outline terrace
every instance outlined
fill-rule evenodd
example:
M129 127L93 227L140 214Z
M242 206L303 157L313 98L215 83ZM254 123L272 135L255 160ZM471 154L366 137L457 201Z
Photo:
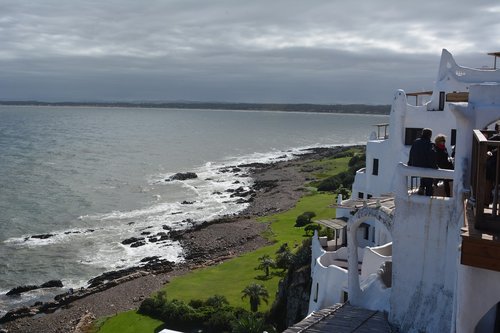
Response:
M500 197L498 187L500 180L500 161L498 157L500 141L489 140L487 131L474 130L471 176L471 194L467 202L465 220L462 237L461 264L500 272L500 222L499 207Z

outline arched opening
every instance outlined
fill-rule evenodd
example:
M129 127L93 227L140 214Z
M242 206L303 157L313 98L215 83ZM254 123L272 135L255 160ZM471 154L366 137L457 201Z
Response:
M392 228L393 218L392 211L387 211L382 207L375 208L369 207L362 207L349 219L348 226L349 260L349 294L351 303L355 305L363 305L361 284L364 285L365 290L370 287L366 282L379 283L385 287L381 289L387 289L391 287L392 283ZM376 237L369 239L372 246L366 245L367 240L364 228L373 228ZM361 270L356 269L361 262ZM388 304L381 304L382 308Z
M479 321L474 329L474 333L495 333L500 332L500 302L491 307L488 311Z

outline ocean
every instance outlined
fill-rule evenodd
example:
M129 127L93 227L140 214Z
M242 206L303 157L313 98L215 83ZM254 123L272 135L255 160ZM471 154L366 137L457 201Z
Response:
M197 223L243 210L246 206L229 197L228 189L251 185L252 180L241 172L226 172L230 167L248 163L290 159L312 147L365 144L376 123L388 122L388 116L293 112L120 108L0 106L0 316L9 309L54 296L46 291L33 291L18 297L5 296L6 292L16 286L42 283L54 279L62 280L66 289L85 286L87 280L104 272L137 265L143 257L156 256L178 262L183 260L182 248L176 242L164 240L133 247L120 243L125 239L164 232L168 229L182 229ZM198 177L193 179L166 181L177 172L195 172Z

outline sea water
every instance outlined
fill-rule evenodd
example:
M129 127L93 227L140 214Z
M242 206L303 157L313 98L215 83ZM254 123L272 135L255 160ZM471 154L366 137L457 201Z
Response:
M104 272L138 265L143 257L156 256L176 262L183 261L183 250L176 241L146 242L144 246L134 247L120 243L131 237L144 237L171 229L182 229L198 223L243 210L247 205L237 203L226 190L252 184L245 171L231 172L232 168L241 164L291 159L308 148L341 145L364 144L377 123L387 121L387 116L246 111L128 108L0 106L0 317L7 309L43 298L44 291L31 292L15 298L3 295L10 289L19 285L40 284L52 279L61 279L66 288L85 286L87 280ZM165 181L177 172L194 172L199 177L182 181Z

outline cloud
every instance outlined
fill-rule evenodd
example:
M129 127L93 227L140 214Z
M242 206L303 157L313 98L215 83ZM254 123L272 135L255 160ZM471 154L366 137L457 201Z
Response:
M124 99L248 101L254 102L373 103L389 103L395 88L428 89L434 77L442 48L447 48L459 58L480 62L485 52L495 51L500 26L497 19L500 8L494 1L481 0L468 4L457 4L452 0L424 3L404 3L388 0L373 2L351 1L347 3L328 1L237 1L231 0L209 1L168 1L152 0L145 2L127 0L87 1L65 1L61 0L27 1L0 0L0 99L89 100Z

